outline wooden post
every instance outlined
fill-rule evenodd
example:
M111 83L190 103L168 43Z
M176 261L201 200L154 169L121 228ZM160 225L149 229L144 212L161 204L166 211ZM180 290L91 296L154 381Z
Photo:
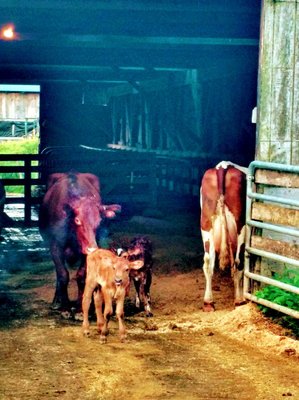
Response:
M261 33L259 66L258 104L257 137L257 160L299 165L299 47L299 9L297 0L263 0L261 23Z
M31 195L31 160L28 158L26 158L24 163L25 169L24 177L25 181L24 188L24 197L25 201L24 210L24 216L25 226L30 226L31 224L31 202L32 204Z

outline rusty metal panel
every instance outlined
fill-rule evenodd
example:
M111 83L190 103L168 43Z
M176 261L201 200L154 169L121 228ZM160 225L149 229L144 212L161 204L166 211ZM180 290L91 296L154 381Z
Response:
M285 242L278 240L274 240L269 238L253 235L251 238L251 246L254 248L277 254L295 259L299 259L299 245Z
M297 228L299 225L299 210L279 206L270 204L256 202L252 204L251 217L255 220L262 221L271 223L276 224L284 225Z
M255 182L259 184L263 184L276 186L288 188L299 188L299 176L292 173L277 171L265 170L261 169L257 169L255 173Z

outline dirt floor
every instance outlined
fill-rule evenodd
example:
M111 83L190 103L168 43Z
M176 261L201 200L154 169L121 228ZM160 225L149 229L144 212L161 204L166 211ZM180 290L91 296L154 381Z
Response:
M110 241L128 240L137 233L144 233L153 240L155 252L155 269L152 286L153 318L146 318L143 313L137 313L133 306L134 290L126 301L126 324L128 331L128 340L125 344L119 341L116 320L112 319L107 344L100 344L94 320L91 321L91 334L89 338L82 336L81 322L65 318L60 313L52 311L50 307L54 292L55 276L49 256L42 250L28 258L24 252L21 261L15 258L7 264L7 254L1 258L3 266L0 277L0 400L32 399L95 400L154 400L158 399L195 400L205 399L274 400L288 397L299 400L299 343L280 327L263 317L254 304L249 303L236 309L233 308L233 290L230 278L220 279L217 274L214 281L216 306L216 313L205 313L201 310L204 285L204 278L200 266L202 257L196 219L176 218L164 222L157 218L138 216L118 225L118 229L111 227ZM75 297L75 270L71 270L70 296Z

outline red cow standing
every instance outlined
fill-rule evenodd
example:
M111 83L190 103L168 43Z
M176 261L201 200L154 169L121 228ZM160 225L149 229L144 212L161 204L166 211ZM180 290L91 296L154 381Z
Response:
M39 226L40 232L45 241L49 244L51 255L56 268L56 289L52 306L56 309L68 309L70 304L67 289L69 281L69 273L66 267L66 263L71 265L80 260L80 265L77 272L78 298L77 303L77 307L81 309L83 291L85 282L86 268L86 255L97 248L96 233L101 221L102 217L106 217L110 218L115 216L115 211L119 211L120 207L116 205L105 206L101 204L99 180L95 175L87 173L57 173L50 175L48 180L47 191L41 204L39 218Z
M245 227L246 187L246 177L247 169L239 166L230 162L223 161L216 166L206 171L202 179L201 194L201 226L202 238L204 246L204 262L203 269L206 280L206 285L204 297L204 311L214 311L214 306L212 290L212 279L216 260L218 261L220 270L231 269L231 273L234 283L234 288L235 306L244 303L242 287L242 279L244 263Z

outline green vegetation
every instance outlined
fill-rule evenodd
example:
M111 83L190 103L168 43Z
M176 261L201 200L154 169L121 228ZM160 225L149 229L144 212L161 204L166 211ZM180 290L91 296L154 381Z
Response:
M35 138L26 138L15 140L10 140L0 141L0 154L38 154L39 138L37 137Z
M299 295L291 292L286 291L275 286L270 285L265 287L256 293L257 298L268 300L275 303L279 305L288 307L297 311L299 311ZM296 337L299 338L299 320L283 314L262 305L259 305L259 307L264 314L269 317L273 319L280 324L285 327L291 330ZM299 270L286 270L282 275L274 274L274 279L278 280L296 287L299 287Z
M16 140L0 141L0 155L3 154L38 154L39 142L39 138L37 137L35 138L25 138ZM7 173L0 173L0 179L14 179L23 177L23 173L13 172L9 172ZM23 194L24 191L22 186L5 186L7 193L12 193ZM0 161L0 166L21 166L24 164L20 161Z

